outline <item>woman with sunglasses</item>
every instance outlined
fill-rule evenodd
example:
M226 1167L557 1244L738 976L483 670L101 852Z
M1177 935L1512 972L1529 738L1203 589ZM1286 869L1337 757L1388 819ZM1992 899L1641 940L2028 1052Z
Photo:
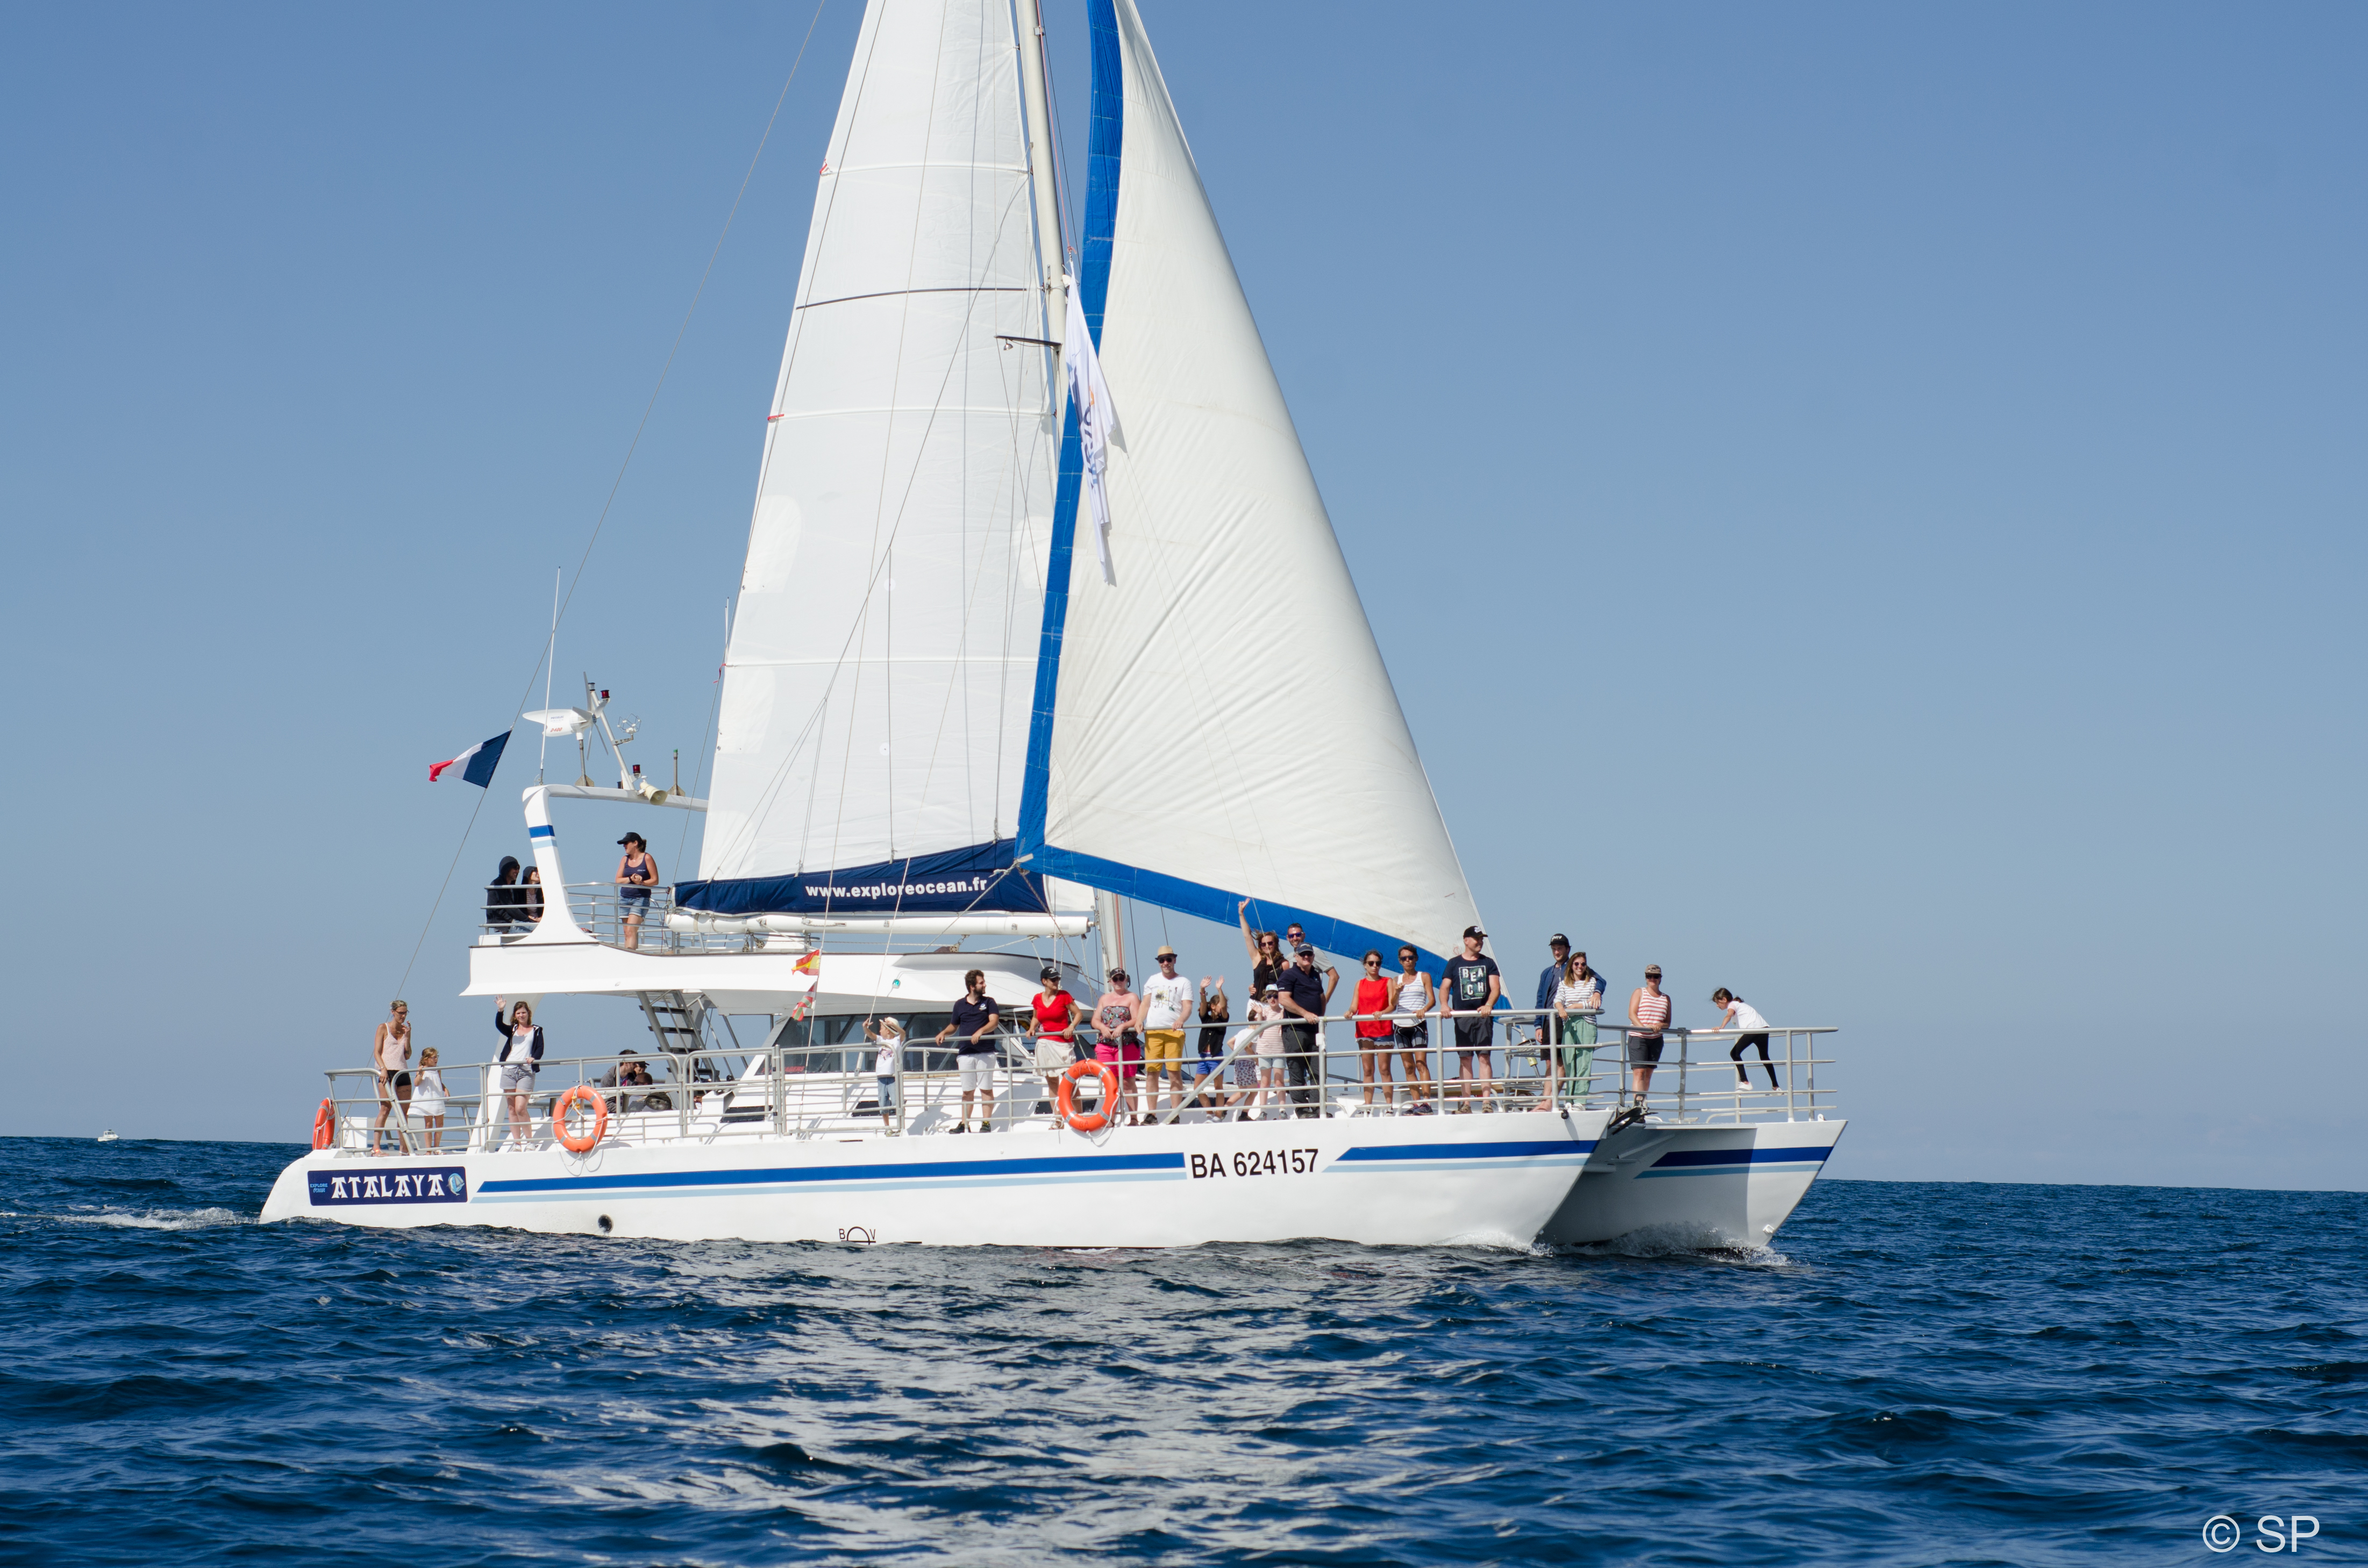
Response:
M1355 1034L1362 1082L1363 1105L1370 1110L1373 1105L1377 1078L1382 1090L1382 1104L1386 1108L1395 1107L1395 1096L1390 1067L1392 982L1383 974L1383 958L1379 949L1368 949L1362 957L1362 972L1354 992Z
M1394 1040L1411 1096L1410 1114L1434 1114L1430 1075L1428 1063L1428 1030L1426 1019L1437 998L1430 977L1419 968L1419 951L1409 943L1397 950L1402 971L1392 979L1391 1006Z
M1250 995L1255 998L1263 995L1267 988L1277 982L1286 962L1277 934L1270 931L1252 931L1246 914L1251 901L1245 899L1240 902L1237 912L1247 951L1253 965Z

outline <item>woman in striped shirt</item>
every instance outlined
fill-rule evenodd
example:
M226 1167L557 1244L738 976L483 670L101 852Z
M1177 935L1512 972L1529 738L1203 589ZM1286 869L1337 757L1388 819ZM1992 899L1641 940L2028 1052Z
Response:
M1633 1028L1628 1038L1628 1059L1631 1065L1634 1097L1641 1103L1648 1090L1654 1069L1662 1055L1663 1032L1671 1017L1671 1000L1661 990L1662 972L1657 963L1645 967L1644 987L1633 993L1627 1015Z

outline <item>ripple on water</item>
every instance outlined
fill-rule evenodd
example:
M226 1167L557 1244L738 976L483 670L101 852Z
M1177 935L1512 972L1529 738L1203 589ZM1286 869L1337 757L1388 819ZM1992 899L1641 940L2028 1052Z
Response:
M2355 1276L2368 1200L2354 1195L1823 1183L1774 1248L1707 1251L1681 1233L1574 1249L1371 1249L1316 1244L1160 1253L679 1244L464 1231L370 1232L250 1222L287 1151L251 1145L0 1141L14 1210L0 1216L0 1310L13 1355L0 1369L0 1542L28 1561L201 1562L393 1540L424 1562L1011 1562L1343 1563L2116 1562L2188 1552L2208 1513L2321 1508L2329 1559L2368 1448L2368 1297Z

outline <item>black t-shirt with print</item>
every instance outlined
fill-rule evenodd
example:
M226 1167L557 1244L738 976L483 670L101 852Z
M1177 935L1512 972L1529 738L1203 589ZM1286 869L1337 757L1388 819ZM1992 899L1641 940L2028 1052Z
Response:
M1475 959L1458 957L1449 961L1445 972L1447 993L1452 1008L1461 1013L1485 1008L1487 1005L1489 978L1500 975L1500 969L1494 960L1485 955Z

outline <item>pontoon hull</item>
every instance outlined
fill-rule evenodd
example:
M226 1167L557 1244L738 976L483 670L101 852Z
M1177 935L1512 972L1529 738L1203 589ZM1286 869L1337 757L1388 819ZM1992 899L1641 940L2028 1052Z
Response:
M652 1145L608 1144L579 1157L544 1141L532 1150L374 1158L316 1151L284 1170L262 1212L266 1221L307 1217L371 1226L493 1225L551 1233L695 1239L1129 1247L1328 1238L1372 1244L1531 1245L1572 1189L1607 1116L1602 1112L1437 1118L1349 1118L1112 1130L1095 1137L1055 1129L854 1140L769 1136Z
M1599 1144L1578 1179L1543 1228L1543 1239L1551 1245L1584 1244L1642 1236L1683 1247L1766 1246L1805 1194L1847 1123L1812 1120L1735 1125L1631 1126Z

